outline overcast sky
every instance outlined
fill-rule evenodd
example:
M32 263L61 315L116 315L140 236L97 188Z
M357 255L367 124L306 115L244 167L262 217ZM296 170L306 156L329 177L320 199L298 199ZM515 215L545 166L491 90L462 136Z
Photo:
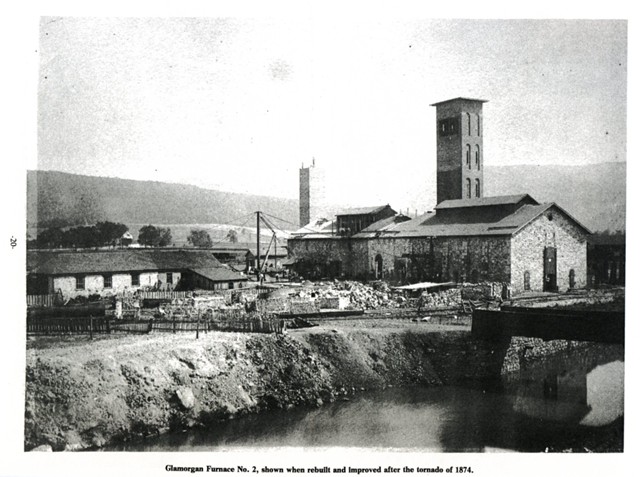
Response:
M627 26L625 21L475 20L361 20L309 16L300 19L196 18L107 18L45 17L40 24L38 123L38 164L33 167L83 174L195 184L207 188L298 198L298 167L314 158L326 171L327 197L331 202L358 205L389 203L396 208L424 208L421 198L434 195L436 144L434 102L464 96L489 100L484 106L484 165L547 164L582 164L626 160Z

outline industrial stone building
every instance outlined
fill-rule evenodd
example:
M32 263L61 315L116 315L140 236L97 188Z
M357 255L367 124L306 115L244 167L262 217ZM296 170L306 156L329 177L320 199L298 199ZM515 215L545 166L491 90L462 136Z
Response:
M336 277L364 279L383 279L397 283L409 283L423 281L446 282L502 282L510 287L513 293L528 291L551 291L585 287L587 283L587 238L590 232L567 212L554 203L541 204L527 194L496 197L483 197L482 100L459 98L437 104L438 169L438 203L434 211L413 219L396 214L388 205L339 214L336 221L320 220L309 224L297 231L288 243L291 267L301 275L309 278Z

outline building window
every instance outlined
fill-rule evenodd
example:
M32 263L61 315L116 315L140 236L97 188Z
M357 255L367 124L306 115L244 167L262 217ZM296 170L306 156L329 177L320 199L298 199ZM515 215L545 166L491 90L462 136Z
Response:
M466 146L466 164L469 169L471 169L471 147L468 143Z
M477 117L477 135L480 136L481 134L481 119L479 114Z
M524 289L525 291L529 291L530 289L530 273L529 271L525 271L524 274Z
M576 283L575 282L575 273L574 269L570 269L569 276L569 286L571 289L575 288Z
M228 289L234 289L234 283L235 282L232 281L228 282Z
M76 290L84 290L85 288L85 277L83 276L77 276L76 279Z
M173 284L173 273L171 272L167 272L166 276L166 280L167 284Z
M479 145L476 145L475 148L475 163L477 170L480 170L480 152Z
M475 179L475 197L480 198L480 181L479 179Z
M467 118L468 134L470 136L472 135L471 126L471 115L468 113L466 113Z
M466 181L466 197L470 199L471 197L471 179L467 178Z
M140 274L138 273L134 273L131 277L131 285L134 286L140 286Z
M103 278L103 288L112 288L112 275L104 275Z

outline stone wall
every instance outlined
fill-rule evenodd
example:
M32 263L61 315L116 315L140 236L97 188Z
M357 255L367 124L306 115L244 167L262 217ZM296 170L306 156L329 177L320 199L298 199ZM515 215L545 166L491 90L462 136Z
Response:
M474 283L488 281L499 282L510 281L510 245L508 237L481 236L483 237L439 237L434 240L434 258L436 266L440 273L439 281L474 282Z
M318 270L326 269L331 262L340 261L343 276L347 278L370 279L379 278L396 283L405 283L423 281L510 282L510 242L508 237L426 237L394 238L389 236L369 239L357 239L335 238L290 240L288 244L290 255L307 263L306 268L315 263ZM376 260L382 260L382 277L376 277ZM325 272L324 276L332 276ZM317 279L323 274L319 272Z
M307 278L343 277L348 278L367 278L370 271L368 265L367 243L363 240L337 237L330 238L306 239L289 239L288 244L289 256L295 258L298 262L296 266L297 271ZM335 264L339 262L339 271Z
M560 291L565 291L570 288L570 270L574 270L575 282L575 288L585 288L587 283L587 249L586 234L557 207L553 207L544 214L540 216L512 237L511 257L512 265L511 286L514 293L524 292L525 272L529 271L530 281L530 290L535 291L542 291L544 284L544 247L555 247L557 251L557 286Z

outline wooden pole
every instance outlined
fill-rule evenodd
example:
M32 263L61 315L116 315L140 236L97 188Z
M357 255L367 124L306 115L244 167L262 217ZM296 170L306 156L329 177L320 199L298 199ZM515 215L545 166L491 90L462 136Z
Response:
M256 259L256 263L257 275L259 284L261 284L260 275L260 211L256 211L257 241L257 245L256 252L257 250Z
M92 341L93 337L93 317L94 316L90 315L90 338Z

